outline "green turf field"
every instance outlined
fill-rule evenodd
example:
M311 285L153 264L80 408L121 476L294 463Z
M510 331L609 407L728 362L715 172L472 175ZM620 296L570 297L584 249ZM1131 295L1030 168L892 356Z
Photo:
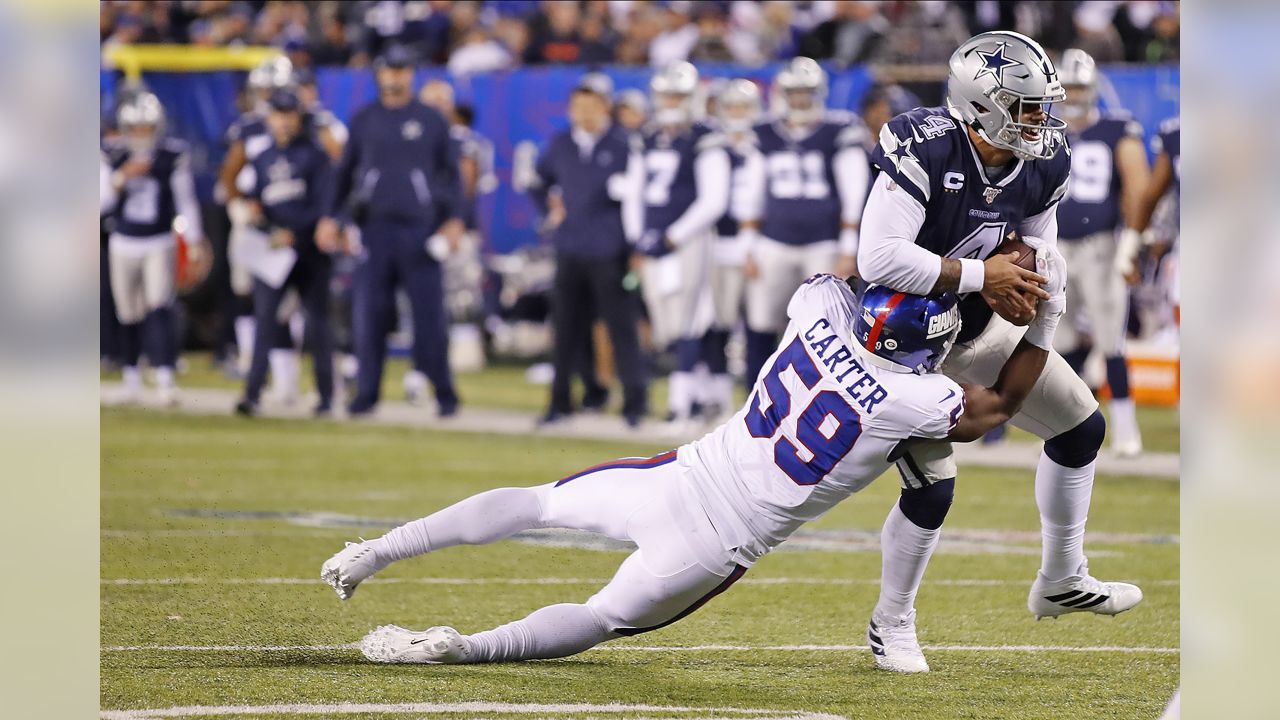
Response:
M1167 480L1102 477L1096 486L1090 519L1092 568L1099 577L1140 582L1147 598L1136 610L1114 619L1077 615L1036 623L1025 608L1026 592L1038 564L1038 527L1030 472L964 468L956 503L918 603L920 634L934 672L919 677L875 671L862 634L877 593L879 555L865 541L876 533L898 487L888 476L825 517L807 534L761 562L736 586L681 623L570 659L491 666L385 666L370 664L348 645L377 624L451 624L468 633L518 618L546 603L582 601L608 577L624 553L510 541L487 547L454 548L391 567L345 603L317 579L319 565L350 538L376 535L397 520L419 516L485 488L546 482L612 457L658 452L662 447L439 432L348 424L205 418L131 410L102 410L101 704L104 711L204 706L271 706L299 704L288 717L333 717L340 702L377 705L341 718L502 717L755 717L944 718L1155 718L1179 680L1178 484ZM280 707L244 711L236 717L283 717ZM842 544L839 552L805 546L813 537ZM113 717L154 717L138 711Z

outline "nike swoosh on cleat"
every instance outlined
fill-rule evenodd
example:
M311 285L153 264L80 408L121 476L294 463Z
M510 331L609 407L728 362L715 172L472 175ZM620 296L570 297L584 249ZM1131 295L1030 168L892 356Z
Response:
M428 639L426 638L421 638L419 639L411 640L409 645L414 645L419 644L426 641Z

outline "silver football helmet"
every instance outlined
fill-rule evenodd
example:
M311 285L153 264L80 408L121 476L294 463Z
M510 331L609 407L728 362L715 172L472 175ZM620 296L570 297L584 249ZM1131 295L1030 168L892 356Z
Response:
M1095 60L1086 52L1079 49L1072 48L1064 51L1059 66L1059 78L1067 93L1067 99L1063 105L1063 119L1071 126L1086 124L1097 108L1099 75Z
M123 101L117 110L116 118L119 129L124 136L125 142L131 153L148 154L153 150L164 130L165 111L157 96L148 91L142 91Z
M1064 144L1065 121L1050 114L1052 104L1062 102L1066 96L1053 62L1037 42L1016 32L994 31L977 35L960 45L950 58L947 86L947 105L985 141L994 146L1011 151L1021 160L1051 159ZM1035 114L1030 121L1024 119L1027 114Z
M660 125L666 127L688 124L694 120L694 95L698 88L699 74L695 67L687 62L676 62L663 69L653 76L650 83L654 109L653 118Z
M781 116L790 123L802 125L818 122L825 117L828 80L826 74L815 60L805 57L797 57L788 62L777 74L774 84L774 100L779 106Z
M294 86L294 69L291 61L285 55L278 55L262 61L250 71L246 85L253 94L255 108L259 110L265 110L265 102L272 92L279 89L287 89Z
M761 92L754 82L744 79L734 79L723 88L718 96L718 110L721 126L727 133L742 133L751 129L756 123L761 113Z

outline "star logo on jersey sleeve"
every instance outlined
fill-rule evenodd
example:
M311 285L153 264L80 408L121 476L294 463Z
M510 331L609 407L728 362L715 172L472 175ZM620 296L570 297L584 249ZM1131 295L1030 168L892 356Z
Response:
M974 78L975 80L986 75L990 75L995 78L997 82L1003 85L1003 73L1008 67L1022 64L1004 55L1006 45L1001 44L992 52L977 51L978 56L982 59L983 65L978 71Z
M913 161L918 163L918 158L911 151L911 146L915 141L911 138L899 139L896 147L891 150L889 150L887 154L896 167L901 171L903 161Z

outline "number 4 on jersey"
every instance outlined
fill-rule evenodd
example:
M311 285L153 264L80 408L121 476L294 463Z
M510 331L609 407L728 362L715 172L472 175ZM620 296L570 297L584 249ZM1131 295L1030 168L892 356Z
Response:
M781 377L783 371L790 367L806 388L812 389L821 379L821 373L805 349L800 339L796 338L781 352L762 378L763 389L768 395L769 407L761 411L761 391L757 388L744 419L749 432L754 438L767 439L779 435L774 445L774 463L798 485L815 485L828 475L852 448L862 431L859 414L836 391L828 390L817 393L795 421L796 431L793 439L781 431L784 419L792 413L792 399Z

